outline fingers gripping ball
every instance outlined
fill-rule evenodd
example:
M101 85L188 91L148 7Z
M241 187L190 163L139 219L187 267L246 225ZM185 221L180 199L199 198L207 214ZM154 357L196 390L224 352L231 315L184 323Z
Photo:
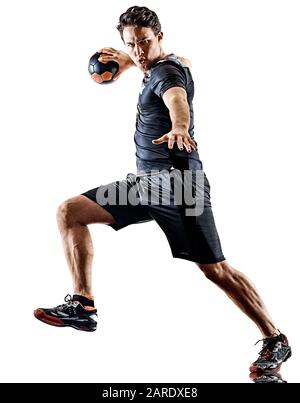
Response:
M106 84L114 82L113 78L118 71L119 69L119 65L117 62L113 61L109 61L105 63L100 62L98 59L100 55L105 53L101 52L101 53L97 52L91 57L89 61L88 70L94 80L95 81L100 84Z

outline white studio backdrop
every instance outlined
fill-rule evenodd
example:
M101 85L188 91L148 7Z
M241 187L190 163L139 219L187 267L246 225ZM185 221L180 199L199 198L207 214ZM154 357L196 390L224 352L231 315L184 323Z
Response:
M195 135L205 170L210 182L213 209L225 256L232 265L245 273L255 282L279 328L289 336L294 351L300 348L299 333L299 157L300 58L299 54L300 6L298 1L244 0L167 2L148 0L104 2L13 0L0 5L1 63L1 247L2 284L1 355L0 381L22 382L248 382L248 366L256 357L259 347L253 345L260 335L255 326L232 303L225 295L206 279L192 262L172 258L166 238L155 222L132 226L118 232L101 225L90 226L95 249L94 272L94 291L100 319L97 332L91 334L47 326L34 318L32 312L35 307L58 305L72 288L55 219L57 206L66 199L99 185L124 178L127 172L135 172L134 128L137 98L142 78L141 72L134 68L112 85L100 86L92 81L87 71L87 61L94 52L105 45L125 50L116 28L119 15L132 5L144 5L156 11L162 23L165 50L192 59L195 85ZM282 375L290 382L299 382L299 359L296 354L282 369Z

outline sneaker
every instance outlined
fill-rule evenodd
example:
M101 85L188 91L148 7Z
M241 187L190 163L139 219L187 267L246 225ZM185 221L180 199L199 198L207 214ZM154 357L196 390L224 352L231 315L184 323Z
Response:
M287 383L287 381L282 379L282 375L277 372L263 373L252 372L249 376L251 380L255 383Z
M250 372L267 371L274 371L279 369L282 363L292 356L291 348L288 343L287 337L281 333L280 334L263 339L263 346L258 358L250 367Z
M45 323L53 326L64 327L68 326L78 330L87 331L95 331L97 326L97 309L92 307L84 307L79 301L75 300L68 294L65 298L66 303L57 306L53 308L39 308L34 311L34 316L39 320Z

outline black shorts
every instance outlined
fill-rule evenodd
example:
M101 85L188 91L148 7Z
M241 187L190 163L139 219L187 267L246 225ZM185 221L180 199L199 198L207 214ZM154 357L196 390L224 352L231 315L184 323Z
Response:
M173 257L189 260L198 263L215 263L225 260L222 250L211 207L210 194L210 184L204 172L200 171L200 181L195 181L195 171L190 182L183 180L183 173L176 170L168 170L164 176L161 172L154 174L137 175L129 173L124 180L113 182L87 191L82 194L103 207L115 218L115 224L107 224L117 231L129 225L155 220L164 232L170 245ZM186 183L192 183L192 193L188 203L183 195L187 187ZM174 179L169 182L168 174L176 172L177 186ZM178 197L181 193L181 199L178 203Z

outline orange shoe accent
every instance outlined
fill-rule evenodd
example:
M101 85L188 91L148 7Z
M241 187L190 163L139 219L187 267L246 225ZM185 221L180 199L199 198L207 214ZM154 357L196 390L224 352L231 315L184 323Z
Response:
M43 310L39 309L36 309L34 312L34 316L39 320L47 324L54 326L59 326L57 327L65 326L62 320L58 318L53 317L46 314Z
M278 367L274 369L264 370L254 365L255 366L250 366L249 371L250 369L250 373L252 373L256 375L262 375L264 373L272 372L276 372L276 373L280 371L281 367L281 366Z
M91 306L83 306L84 309L88 311L92 311L96 310L96 308Z

